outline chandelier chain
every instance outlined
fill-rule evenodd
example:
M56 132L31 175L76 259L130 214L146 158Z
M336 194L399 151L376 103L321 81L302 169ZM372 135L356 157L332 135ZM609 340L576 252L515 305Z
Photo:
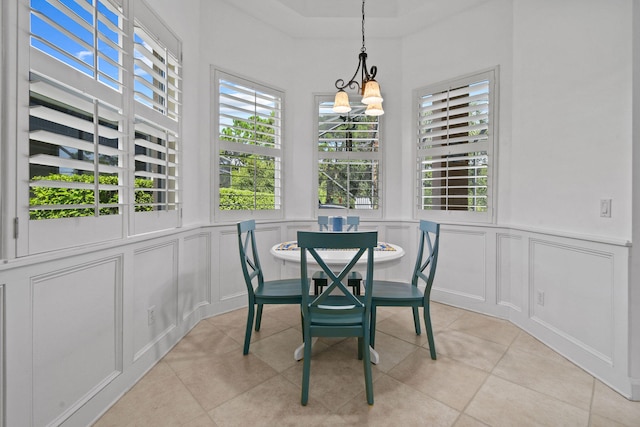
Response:
M362 45L361 52L366 52L365 39L365 0L363 0L362 5Z

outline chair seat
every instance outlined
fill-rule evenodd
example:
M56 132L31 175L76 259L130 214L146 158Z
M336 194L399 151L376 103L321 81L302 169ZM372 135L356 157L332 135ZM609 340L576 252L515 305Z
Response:
M374 280L373 285L372 299L377 303L387 300L396 302L403 301L409 302L416 301L420 301L423 299L424 295L422 290L416 286L411 285L410 283L389 281Z
M263 284L258 286L254 291L256 298L265 299L270 298L277 299L290 298L294 300L293 303L299 303L301 296L301 286L300 279L284 279L282 280L276 280L264 282Z
M363 318L362 314L352 314L338 315L315 313L311 313L310 318L311 326L348 326L363 325Z

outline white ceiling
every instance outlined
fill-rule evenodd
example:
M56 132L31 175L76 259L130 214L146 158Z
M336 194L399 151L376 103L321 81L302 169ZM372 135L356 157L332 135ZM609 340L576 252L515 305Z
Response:
M355 37L361 35L361 0L223 0L231 5L293 37ZM407 35L466 9L472 8L490 0L367 0L365 7L365 32L367 37L399 37Z

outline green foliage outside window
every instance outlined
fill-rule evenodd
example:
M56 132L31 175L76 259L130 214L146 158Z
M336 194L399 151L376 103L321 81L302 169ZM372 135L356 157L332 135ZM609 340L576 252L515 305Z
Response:
M255 193L250 190L241 190L229 188L220 188L220 210L258 210L273 209L275 201L273 193Z
M71 205L93 205L95 201L95 192L91 189L86 189L51 187L40 187L36 186L31 188L30 206ZM71 208L69 209L57 209L53 210L43 209L30 211L30 219L36 220L45 219L94 216L94 208ZM36 176L31 179L35 181L42 181L46 180L64 182L93 183L94 179L93 175L87 174L51 174L47 176ZM99 190L99 204L118 204L118 190ZM153 193L141 190L135 190L135 203L143 205L153 203ZM106 185L118 185L118 176L99 176L99 183ZM135 188L153 188L153 181L147 179L135 178ZM100 215L118 214L118 207L100 208ZM136 211L151 211L153 206L136 206Z
M220 154L220 192L219 209L224 210L275 210L276 158L268 156L223 150ZM245 120L233 119L233 125L220 130L220 140L241 144L268 147L275 147L274 117L264 118L256 116L251 116Z

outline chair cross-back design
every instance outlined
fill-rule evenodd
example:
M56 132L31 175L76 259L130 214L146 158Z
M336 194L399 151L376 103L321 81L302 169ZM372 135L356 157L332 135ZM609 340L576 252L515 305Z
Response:
M318 295L327 284L327 277L323 271L317 271L312 274L312 279L314 283L314 294ZM361 294L361 290L362 276L360 272L356 271L352 271L348 277L348 284L352 289L353 293L357 295ZM358 231L359 222L360 222L359 216L347 216L346 221L346 232ZM318 216L318 222L320 231L329 231L329 216Z
M423 313L429 346L431 358L436 360L436 352L430 316L430 294L436 271L439 247L440 224L431 221L421 220L419 228L420 232L420 238L415 266L410 283L378 280L373 282L372 310L371 345L375 346L375 333L376 311L377 306L403 306L412 307L414 320L414 327L417 335L421 334L418 308L423 306ZM418 286L420 279L426 284L423 292Z
M299 304L301 300L301 287L299 278L265 281L258 254L258 249L256 245L255 228L255 220L249 220L237 223L238 243L242 270L248 294L248 313L243 353L248 354L255 313L255 331L260 331L262 313L264 304ZM257 313L254 312L257 305Z
M369 404L373 404L373 390L369 341L371 332L370 326L374 249L377 244L377 232L332 233L322 232L307 232L299 231L297 240L301 253L301 273L302 289L301 308L303 320L304 353L301 403L306 406L308 400L312 337L358 337L358 358L363 359L367 400ZM359 298L351 293L344 284L349 272L366 253L365 295ZM328 285L320 295L309 295L309 281L307 273L309 255L318 264L328 279ZM335 274L336 265L328 266L322 258L322 249L353 249L356 253L342 265Z

